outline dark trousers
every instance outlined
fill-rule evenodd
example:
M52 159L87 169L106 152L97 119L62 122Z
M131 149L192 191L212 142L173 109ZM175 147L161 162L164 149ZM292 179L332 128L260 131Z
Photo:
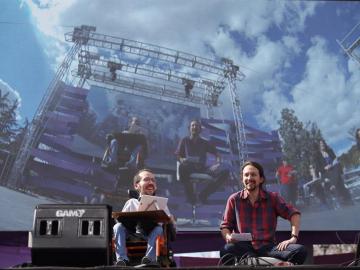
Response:
M294 181L294 182L286 184L282 184L281 187L281 194L286 201L286 202L290 203L295 206L298 198L298 194L297 190L298 186L296 181Z
M179 175L180 181L184 184L185 192L188 201L192 204L196 204L196 196L194 192L193 185L190 180L190 175L193 173L203 173L208 174L216 180L208 184L205 189L200 192L199 197L202 202L206 202L208 196L216 191L219 187L223 186L228 178L229 174L229 170L225 166L221 164L217 164L210 167L206 167L195 163L184 162L179 165Z
M326 172L325 170L324 178L326 178L330 179L331 183L335 186L338 197L340 197L341 198L343 203L346 204L353 204L353 203L350 192L349 191L346 187L342 176L342 170L340 166L336 165Z
M288 261L297 264L303 264L307 256L307 252L304 246L299 244L289 244L285 250L281 251L277 250L277 244L269 244L264 246L257 250L255 250L250 242L237 242L235 243L226 244L222 250L220 251L220 255L222 259L223 264L230 265L234 263L234 256L239 258L248 256L253 257L259 257L261 256L277 258L284 261Z

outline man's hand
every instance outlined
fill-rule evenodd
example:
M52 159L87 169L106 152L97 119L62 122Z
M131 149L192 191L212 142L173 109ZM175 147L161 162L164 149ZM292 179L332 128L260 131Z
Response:
M297 240L295 237L291 237L290 239L280 242L277 246L277 249L280 251L282 251L286 249L289 244L294 244L298 241Z
M225 235L225 240L227 244L230 243L235 243L236 242L235 239L232 238L232 234L229 233Z

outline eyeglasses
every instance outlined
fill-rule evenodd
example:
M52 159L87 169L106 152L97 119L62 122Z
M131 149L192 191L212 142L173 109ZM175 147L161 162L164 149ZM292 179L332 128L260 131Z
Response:
M142 179L144 182L148 182L153 181L151 182L156 182L155 178L149 177L144 177L146 178Z

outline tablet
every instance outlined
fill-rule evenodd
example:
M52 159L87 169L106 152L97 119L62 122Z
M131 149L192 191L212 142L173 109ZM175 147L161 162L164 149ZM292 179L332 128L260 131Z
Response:
M250 233L232 233L232 238L237 241L252 241L252 234Z
M142 195L140 199L140 204L138 210L139 211L145 211L160 210L164 210L167 208L167 204L168 198L164 197L153 196L147 195Z

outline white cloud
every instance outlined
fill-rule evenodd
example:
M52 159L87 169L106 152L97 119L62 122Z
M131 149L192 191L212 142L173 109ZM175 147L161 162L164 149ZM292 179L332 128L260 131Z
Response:
M249 65L256 72L247 72L247 77L240 85L242 90L241 95L243 106L247 113L255 115L258 120L260 126L266 128L273 128L277 126L277 119L274 118L276 109L279 111L276 115L280 116L280 111L289 101L282 92L285 89L284 84L283 72L287 65L286 64L294 55L292 47L286 46L281 41L275 42L271 41L265 37L259 38L258 47L253 57L246 60ZM274 93L278 95L278 102L274 103L273 108L269 102L269 97L274 97ZM281 101L282 106L278 103ZM272 117L267 117L272 114Z
M202 55L206 54L204 41L208 41L216 37L219 25L227 25L231 30L243 33L249 37L256 37L264 33L274 24L284 24L288 29L289 21L284 21L287 10L297 10L291 22L295 25L303 25L304 18L310 15L316 4L310 3L301 8L298 3L282 1L237 1L233 0L227 1L214 0L184 1L177 0L171 1L162 0L154 1L147 0L143 1L126 1L110 0L104 1L94 0L90 1L84 0L70 0L66 1L56 0L41 1L39 5L30 0L25 0L31 11L35 22L40 31L46 35L63 41L63 33L69 29L60 26L75 26L86 24L96 26L98 32L157 44L167 47Z
M321 2L317 3L314 1L282 1L282 2L286 7L286 12L284 12L285 15L284 22L286 22L287 27L288 31L294 33L303 31L305 27L305 22L307 18L308 17L314 15L315 9L317 6L322 4Z
M32 14L32 17L36 26L44 35L57 39L63 39L63 29L59 28L61 26L67 26L66 22L61 20L62 14L66 13L69 8L77 1L75 0L68 0L64 1L60 0L43 0L39 1L25 0L24 1L28 6Z
M339 63L339 56L331 53L327 47L327 42L322 38L316 37L312 39L312 45L307 51L307 55L308 59L303 80L296 85L292 90L293 100L293 107L300 120L305 121L312 121L317 123L319 127L323 132L325 139L329 138L329 143L336 143L345 138L348 130L354 126L359 125L359 120L360 111L359 100L360 76L359 72L350 73L349 81L346 79L344 70Z
M264 92L262 96L263 104L263 109L257 116L258 121L260 126L264 126L274 130L278 128L278 124L277 122L280 118L282 108L289 107L289 103L288 100L281 91L279 88L272 90Z
M281 109L286 106L294 109L302 121L316 121L326 137L331 137L333 141L339 140L346 129L356 123L359 113L360 80L357 66L349 60L348 70L343 70L338 62L338 58L327 50L325 41L319 37L313 39L311 47L306 49L296 34L306 31L306 19L315 15L316 7L325 3L314 1L238 1L234 0L224 1L216 0L182 1L178 0L168 1L163 0L125 1L112 0L102 1L93 0L43 1L39 4L26 0L38 28L43 34L52 38L50 44L46 47L50 54L62 59L65 51L63 43L64 33L73 29L62 26L93 25L97 27L97 32L155 44L207 57L215 56L232 58L246 75L246 79L238 84L244 114L253 114L262 128L276 128ZM303 52L304 49L307 53L306 69L300 82L292 88L287 85L286 72L296 64L292 60ZM272 39L267 36L269 29L276 27L280 36L276 39ZM250 53L239 37L253 46ZM231 115L231 106L225 106L226 114ZM333 123L344 123L341 127ZM347 71L349 76L344 76Z

